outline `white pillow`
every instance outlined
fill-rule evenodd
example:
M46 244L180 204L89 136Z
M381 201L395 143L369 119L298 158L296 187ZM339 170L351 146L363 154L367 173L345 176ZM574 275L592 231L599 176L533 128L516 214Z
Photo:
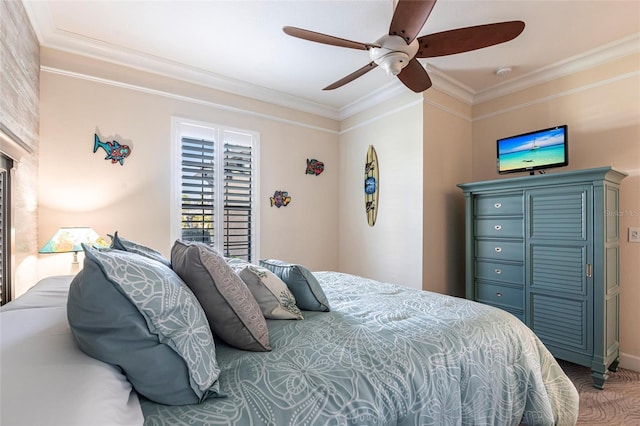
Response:
M112 426L117 424L142 425L144 420L137 394L119 368L92 358L80 351L73 339L66 316L66 297L72 276L46 278L22 296L0 309L0 322L2 326L2 336L0 350L0 360L2 372L2 408L0 412L0 425Z
M239 271L239 276L245 283L257 301L265 318L272 319L304 319L300 310L297 306L295 298L285 283L271 271L267 269L253 265L248 265Z

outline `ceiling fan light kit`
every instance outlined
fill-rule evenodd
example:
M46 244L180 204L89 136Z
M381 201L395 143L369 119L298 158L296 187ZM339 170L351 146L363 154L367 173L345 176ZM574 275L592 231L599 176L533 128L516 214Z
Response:
M416 59L450 55L480 49L509 41L515 38L524 30L525 24L521 21L512 21L461 28L417 37L437 0L397 0L388 35L384 35L374 43L362 43L294 27L285 26L283 30L287 35L318 43L360 50L368 50L371 62L323 89L332 90L350 82L379 66L389 75L396 76L410 90L419 93L431 87L432 83L427 71ZM497 75L507 75L512 69L503 67L495 71Z
M369 53L370 59L383 69L389 75L397 76L409 63L409 61L417 54L419 45L417 40L415 39L408 45L402 37L394 35L385 35L375 42L382 47L374 47L369 49Z
M497 69L496 68L495 74L499 77L505 77L511 73L512 69L513 68L506 66L504 66Z

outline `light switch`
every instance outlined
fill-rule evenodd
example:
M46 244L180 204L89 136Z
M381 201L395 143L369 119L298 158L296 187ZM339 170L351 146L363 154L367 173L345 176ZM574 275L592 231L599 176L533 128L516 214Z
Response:
M631 242L636 243L640 243L640 227L629 227L628 234L628 241Z

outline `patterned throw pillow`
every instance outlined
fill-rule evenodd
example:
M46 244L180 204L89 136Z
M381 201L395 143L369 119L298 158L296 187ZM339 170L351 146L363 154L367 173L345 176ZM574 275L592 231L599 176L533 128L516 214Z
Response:
M119 236L117 230L113 236L109 235L112 239L111 248L134 253L153 259L162 263L166 266L171 267L169 260L166 257L156 250L134 242Z
M219 385L217 381L220 370L217 364L214 341L203 310L191 291L171 269L159 262L137 254L114 249L98 250L83 244L85 255L84 266L71 283L67 304L68 320L75 339L81 350L93 357L121 368L138 393L153 401L168 405L179 405L199 403L211 396L219 396Z
M195 242L188 243L178 240L174 244L171 254L171 263L173 268L191 289L203 308L213 332L228 344L244 350L257 351L271 351L266 321L256 300L242 280L226 262L223 256L206 244Z
M270 259L260 260L260 266L268 269L284 281L294 296L298 307L303 310L324 311L330 311L329 303L323 290L315 276L304 266L297 264L291 264L280 260Z
M295 298L283 281L268 269L248 264L239 273L240 278L244 281L258 303L265 318L272 319L304 319L300 310L297 306Z
M251 263L243 259L235 258L230 258L226 257L224 258L227 263L234 271L234 272L238 273L247 266L251 265Z

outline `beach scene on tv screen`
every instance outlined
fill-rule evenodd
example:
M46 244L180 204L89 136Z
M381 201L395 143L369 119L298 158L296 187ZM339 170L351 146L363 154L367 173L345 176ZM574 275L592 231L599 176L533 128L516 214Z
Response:
M527 168L531 168L554 164L558 164L563 163L565 159L564 144L564 128L559 128L544 132L519 136L507 139L501 140L499 146L500 170L505 171Z

